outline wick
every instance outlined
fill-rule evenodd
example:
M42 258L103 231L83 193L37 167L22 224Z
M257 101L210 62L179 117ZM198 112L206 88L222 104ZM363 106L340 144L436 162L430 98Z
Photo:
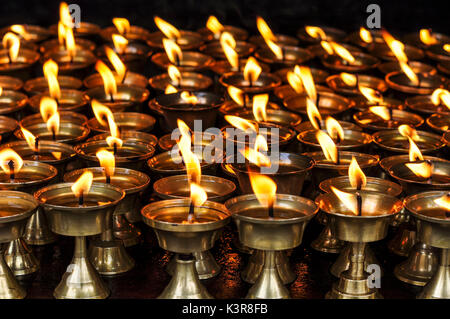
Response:
M191 200L189 211L187 219L188 223L192 224L193 223L195 218L194 219L195 215L194 216L195 207L193 201Z
M117 153L117 144L115 143L113 143L113 155L115 156Z
M285 50L284 46L281 46L282 60L284 63L285 59Z
M110 95L110 102L114 103L115 101L114 102L114 97L112 93Z
M35 140L35 147L34 154L37 160L39 156L39 137L36 137Z
M55 128L52 128L52 140L55 141L56 141L56 133Z
M431 173L433 170L433 162L432 164L431 160L425 160L425 161L431 168L430 167ZM429 178L427 179L427 183L430 184L432 184L432 173Z
M7 58L8 56L8 64L12 64L12 61L10 52L8 50Z
M107 174L105 172L106 176L106 183L109 184L111 183L111 177Z
M81 194L78 198L78 205L80 206L84 206L84 195L82 191Z
M175 63L177 67L180 67L180 60L177 54L175 57Z
M269 204L268 209L268 214L270 218L273 218L274 216L274 205L273 201Z
M358 184L357 187L356 197L357 201L357 208L358 216L362 216L362 198L360 192L361 188L361 184Z
M121 81L121 85L122 84L124 83L127 76L128 70L129 69L126 69L123 77Z
M317 93L316 102L316 106L319 107L320 98L320 94Z
M8 164L10 171L10 182L14 182L15 177L14 170L14 161L12 160L11 159L8 163Z

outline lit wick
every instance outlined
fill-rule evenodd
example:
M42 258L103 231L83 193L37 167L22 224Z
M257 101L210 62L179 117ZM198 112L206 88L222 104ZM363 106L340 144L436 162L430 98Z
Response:
M113 143L113 151L114 157L117 153L117 143Z
M360 193L361 187L361 183L358 183L357 188L356 196L357 204L357 208L358 216L362 216L362 198Z
M82 190L80 193L80 196L78 198L78 205L80 206L84 206L84 194Z
M273 218L274 216L274 202L272 201L271 200L268 206L268 214L270 218Z
M35 137L35 141L34 154L37 161L39 157L39 137L37 137L39 136Z
M194 202L192 199L190 203L189 211L187 219L188 223L191 224L194 222L195 216L194 214L195 210Z
M115 102L114 99L113 93L110 93L110 102L114 103Z
M111 182L111 178L110 175L106 173L106 172L105 170L106 182L108 184L112 183Z
M55 141L56 141L56 130L53 126L52 128L52 140Z
M122 85L125 81L128 71L128 69L125 69L124 75L121 81L121 83Z
M10 175L9 173L10 178L10 182L14 182L15 177L14 168L14 161L12 160L11 159L8 163L8 164L10 171Z

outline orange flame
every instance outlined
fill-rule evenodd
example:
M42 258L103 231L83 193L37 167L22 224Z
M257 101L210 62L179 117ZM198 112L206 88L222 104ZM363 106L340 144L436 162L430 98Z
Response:
M163 40L163 44L166 54L167 55L170 62L178 65L183 58L182 50L181 49L176 43L174 40L164 38Z
M334 52L340 57L346 61L350 63L354 63L356 60L352 54L344 47L335 42L330 42Z
M372 35L371 35L370 31L363 27L360 27L360 29L359 34L361 39L366 43L372 43L373 41Z
M227 32L223 32L221 36L220 37L220 43L222 47L225 45L227 45L232 48L235 49L236 47L236 41L231 33Z
M402 70L412 83L414 86L418 86L420 82L418 77L408 64L405 62L400 61L399 63Z
M334 51L332 46L329 42L325 41L321 41L320 44L322 47L327 53L327 54L332 55L334 54Z
M22 159L13 149L9 148L5 148L0 151L0 165L4 172L10 174L11 176L11 173L16 174L19 172L23 165L23 161ZM11 161L13 164L11 167L10 164Z
M111 136L114 137L119 137L119 132L116 122L115 124L114 116L111 110L106 106L94 99L91 102L91 106L95 117L100 124L105 127L109 126Z
M273 207L276 195L277 186L275 182L268 176L249 172L249 176L252 188L258 201L262 206L267 207Z
M191 140L186 134L182 134L180 139L177 143L183 159L184 163L186 167L188 179L190 183L200 184L201 178L201 168L199 159L191 150Z
M36 138L31 132L26 129L22 127L21 126L21 131L28 145L33 151L37 152L38 150L36 143Z
M313 101L317 101L317 94L315 85L313 77L310 68L305 66L297 66L297 64L294 68L294 73L296 73L300 78L303 84L303 86L307 94Z
M176 66L172 65L169 65L168 68L168 74L172 82L175 86L179 86L181 83L182 78L179 70Z
M66 36L65 34L66 32L66 26L61 22L62 21L58 22L58 41L61 46L64 45L65 40Z
M431 45L438 44L439 42L436 38L436 37L431 34L430 29L421 29L419 32L419 36L421 41L426 45Z
M30 40L32 36L27 32L24 26L20 25L12 25L10 28L10 30L19 35L24 39L26 40Z
M225 115L224 117L226 121L236 128L237 128L243 131L251 130L255 132L259 131L258 130L258 125L253 123L252 122L237 116L229 115Z
M127 46L128 44L128 40L124 37L121 35L117 34L113 34L112 36L112 40L114 45L115 50L120 54L124 54L126 51Z
M98 159L101 167L103 167L105 171L105 175L110 177L114 175L115 169L115 157L113 153L105 149L100 149L100 150L96 152L96 156Z
M123 140L119 138L116 136L109 136L107 137L106 138L106 143L112 148L121 148L123 144Z
M218 20L215 16L209 16L209 17L206 23L206 27L214 34L215 39L217 39L220 37L220 33L223 31L224 27Z
M223 44L221 40L221 45L227 60L234 70L238 70L239 68L239 57L238 53L234 50L234 48L229 45L228 42L223 42Z
M122 82L125 77L126 73L126 68L124 64L119 57L114 51L114 50L109 47L106 47L105 50L107 56L109 60L113 66L117 74L119 83L120 82Z
M305 26L305 29L308 35L310 35L312 38L324 40L327 38L325 33L322 28L315 26Z
M387 121L391 120L391 116L388 108L384 106L373 106L369 108L369 111Z
M444 44L443 47L444 50L448 53L450 53L450 44Z
M167 38L172 39L176 39L180 38L181 35L178 29L166 21L162 19L155 15L154 20L154 21L158 28Z
M366 87L359 85L358 88L362 95L367 99L369 103L374 104L382 104L384 103L384 99L380 92L374 89L367 87Z
M198 99L192 92L184 91L182 92L181 92L180 96L183 101L189 104L190 104L194 105L198 103Z
M269 157L268 157L259 151L262 150L267 151L268 149L268 145L266 140L263 136L258 134L256 137L255 142L254 148L245 148L245 150L240 150L240 151L248 161L258 166L259 167L269 167L271 164Z
M403 62L407 63L408 59L404 51L404 44L401 42L395 39L390 33L383 29L381 32L383 38L399 62Z
M447 194L443 196L434 200L434 202L440 206L441 207L449 211L450 211L450 194Z
M50 116L50 117L46 123L48 131L55 135L57 135L59 131L60 125L60 116L58 112L57 112Z
M333 163L337 163L338 161L338 151L336 145L330 136L326 133L320 130L319 129L316 133L316 137L320 145L326 159L333 162Z
M229 86L227 89L229 95L235 103L239 105L239 106L243 106L244 104L244 92L240 89L236 87L232 86Z
M59 9L60 17L60 22L64 25L68 27L73 28L74 26L73 22L68 6L66 2L61 2L60 5Z
M275 36L270 28L263 18L258 16L256 21L258 30L266 42L269 40L273 42L276 42L277 40L276 36Z
M3 92L3 89L0 85L0 96L1 96Z
M410 145L409 152L409 161L413 162L418 161L423 161L424 159L422 154L420 150L411 137L408 136L409 141Z
M7 32L3 37L2 41L3 47L8 49L9 51L9 57L11 61L12 62L16 62L19 53L20 45L20 40L18 36L11 32Z
M268 46L272 52L273 52L277 59L281 60L284 59L283 51L281 47L272 41L271 40L267 40L265 41Z
M437 106L441 104L442 103L450 109L450 92L447 90L440 88L434 90L431 96L431 100L433 104Z
M295 73L291 71L288 71L287 74L287 78L289 85L293 88L295 92L299 94L303 92L303 85L300 77Z
M259 77L259 76L262 71L262 69L254 57L249 57L243 71L245 81L251 82L252 83L256 82Z
M326 129L330 137L335 140L338 138L342 141L344 140L344 131L342 127L337 120L330 116L328 116L325 121L325 123Z
M57 110L58 106L56 100L52 98L47 96L43 96L40 101L40 113L42 118L44 122L47 122L49 118L57 112Z
M92 185L93 179L93 173L89 171L85 171L73 184L71 187L71 189L74 194L77 198L81 197L89 193L89 191Z
M116 28L119 33L123 35L129 32L131 27L129 21L125 18L121 18L115 17L117 18L113 18L112 21Z
M175 87L170 84L168 84L165 89L165 94L168 94L177 93L178 91Z
M58 74L58 66L56 62L54 62L51 58L44 63L43 68L43 72L48 84L49 89L49 93L52 98L59 100L61 96L61 92L60 87L57 76Z
M197 207L201 206L207 199L207 194L205 190L199 185L195 183L190 183L190 197L192 201L194 206Z
M257 122L263 122L267 120L267 114L266 109L269 98L269 94L258 94L253 97L253 114Z
M349 180L352 187L358 190L359 190L365 187L367 182L367 179L364 173L360 167L355 157L353 155L352 158L348 171Z
M398 127L399 134L400 133L402 136L412 138L413 140L417 140L419 137L416 130L410 126L405 124L403 124Z
M409 168L416 176L424 178L430 178L432 175L433 170L433 166L430 162L426 161L421 161L423 162L413 163L406 163L405 166Z
M68 52L69 58L70 56L72 60L75 57L76 53L76 47L75 40L73 32L73 29L68 27L64 27L66 28L65 33L65 43L66 49Z
M319 122L322 121L322 118L318 109L315 103L308 97L306 101L307 103L307 108L306 106L308 118L312 125L316 130L319 130L320 129Z
M344 192L338 189L331 185L331 189L333 192L339 199L344 205L347 209L349 209L355 216L359 215L356 195L350 193Z
M342 80L346 85L351 87L356 86L357 82L357 76L355 75L343 72L341 74L340 72L340 77Z
M95 66L95 68L100 74L102 78L104 86L104 90L106 95L111 96L115 95L117 92L117 87L116 80L113 73L112 72L105 63L104 63L100 60L98 60Z

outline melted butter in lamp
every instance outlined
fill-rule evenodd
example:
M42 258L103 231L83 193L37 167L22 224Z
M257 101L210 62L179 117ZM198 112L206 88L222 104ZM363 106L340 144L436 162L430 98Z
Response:
M450 220L450 211L443 208L434 208L432 209L422 209L420 212L420 214L426 216L434 218L445 219L446 219Z
M307 215L303 213L289 208L277 207L275 203L274 209L274 213L273 217L269 217L267 211L267 207L262 207L247 209L239 213L239 215L255 218L262 219L286 219L299 218Z

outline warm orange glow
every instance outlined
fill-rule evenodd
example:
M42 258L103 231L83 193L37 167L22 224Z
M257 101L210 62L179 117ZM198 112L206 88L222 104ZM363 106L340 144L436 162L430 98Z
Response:
M98 159L101 167L103 167L105 171L105 175L110 177L114 175L115 167L115 158L114 153L109 151L105 149L100 149L100 150L96 152L96 156Z
M258 94L253 97L253 113L254 117L257 122L263 122L267 120L267 114L266 109L269 98L269 94Z
M46 123L48 131L55 135L57 135L59 131L60 125L60 116L58 112L57 112L50 116L50 117Z
M391 116L388 108L384 106L373 106L369 108L369 111L387 121L391 120Z
M3 92L3 89L0 85L0 96L1 96Z
M167 55L170 62L177 65L182 61L183 57L182 51L180 47L178 46L174 40L164 38L163 40L163 44L166 54Z
M113 73L112 72L105 63L104 63L100 60L98 60L95 66L95 68L100 74L102 78L104 86L104 90L106 95L111 96L115 95L117 92L117 87L116 80Z
M446 106L450 109L450 92L447 90L440 88L434 90L431 96L431 100L433 104L437 106L441 104L441 103Z
M21 126L21 131L27 143L30 148L31 149L36 152L38 149L36 143L36 138L31 132L26 129L22 127Z
M325 40L326 39L326 35L324 31L319 27L315 26L305 26L305 29L308 34L309 35L314 38L317 39Z
M355 194L344 192L338 189L333 186L330 187L332 191L339 199L344 205L346 208L350 210L353 214L357 216L359 215L358 208L357 198Z
M128 41L126 38L119 34L114 34L112 35L112 39L114 46L115 50L120 54L124 54L126 52L127 44L128 46Z
M60 17L60 22L62 22L65 26L73 28L73 23L68 6L66 2L61 2L60 5L59 9Z
M316 137L320 145L326 159L333 162L333 163L337 163L338 161L338 150L335 143L334 142L330 136L326 133L320 130L319 129L316 133Z
M11 62L16 62L19 53L20 45L20 41L19 37L15 34L11 32L7 32L3 37L2 41L3 47L8 49L9 51L9 58Z
M105 47L105 51L108 58L115 70L117 75L117 81L122 82L126 74L126 68L124 64L119 57L114 51L114 50L109 47Z
M273 42L276 42L277 40L276 36L273 33L268 25L263 18L258 16L256 21L258 30L265 41L269 40Z
M260 150L267 151L268 147L267 142L264 136L258 134L256 137L255 141L254 148L245 148L245 150L240 150L240 151L249 162L254 164L258 166L259 167L269 167L271 164L270 158L260 152Z
M27 32L24 26L20 25L12 25L10 28L10 30L19 35L24 39L26 40L30 40L31 39L31 35Z
M372 35L371 35L370 31L363 27L360 27L360 29L359 34L361 39L366 43L372 43L373 41Z
M181 135L187 137L189 141L191 139L190 134L190 129L188 125L182 120L181 119L177 119L177 124L179 131L180 131Z
M306 66L300 66L296 65L294 68L294 73L296 73L300 78L304 88L306 92L310 99L314 100L312 101L317 101L317 94L315 85L313 77L310 68Z
M352 187L358 190L360 190L366 186L367 180L367 179L364 173L360 167L355 157L353 155L352 158L348 171L349 180Z
M407 163L405 164L416 176L424 178L429 178L432 176L433 166L430 162L426 161L421 161L423 162L411 163Z
M220 37L220 41L222 48L225 44L234 49L236 48L236 42L232 34L228 32L223 32L221 36Z
M65 39L66 27L61 21L59 22L58 23L58 41L61 46L64 45Z
M155 15L154 20L154 21L158 28L167 38L172 39L177 39L181 36L179 30L172 25L166 21L162 19Z
M206 23L206 27L214 34L215 39L217 39L220 37L220 33L223 31L224 27L218 20L215 16L209 16L209 17Z
M168 68L168 73L169 77L174 85L176 86L180 86L182 78L179 69L175 66L173 65L169 65Z
M170 94L177 93L178 91L175 87L170 84L168 84L165 89L165 94Z
M243 106L244 104L244 92L240 89L236 87L232 86L227 87L227 91L229 95L234 102L240 106Z
M270 40L266 40L266 43L272 52L273 52L277 59L282 60L284 57L282 48L278 45L272 41Z
M186 135L182 134L180 139L177 143L186 168L189 183L193 183L200 184L201 178L201 168L199 158L192 152L191 147L191 139Z
M207 194L205 190L199 185L195 183L190 183L190 197L194 206L197 207L201 206L207 199Z
M243 71L245 81L252 83L256 82L259 77L259 76L262 71L262 69L254 57L249 57Z
M450 195L449 193L441 197L434 200L434 202L440 206L441 207L449 211L450 211Z
M23 161L22 159L13 149L9 148L5 148L0 151L0 165L4 172L11 174L11 173L15 174L19 172L23 165ZM14 164L10 167L10 162Z
M403 136L413 138L411 139L416 140L418 139L418 135L416 130L410 126L405 124L403 124L398 127L398 129L399 133Z
M43 68L43 72L48 84L49 89L49 93L51 97L58 100L61 96L61 92L59 83L57 78L58 72L58 67L57 63L50 59L44 63Z
M293 88L295 92L299 94L303 92L303 85L301 80L299 76L295 73L291 71L288 71L287 74L287 78L289 85Z
M118 17L114 18L113 17L112 21L119 33L123 35L129 32L131 27L129 21L125 18L116 18Z
M436 38L436 37L431 34L430 29L421 29L419 32L419 36L421 41L426 45L431 45L438 44L439 42Z
M318 109L315 103L309 98L307 98L307 108L306 106L308 118L312 125L316 130L319 130L320 129L320 125L319 124L321 120L322 122L322 118Z
M255 132L259 131L258 130L258 126L257 124L250 121L237 116L229 115L225 115L224 117L226 121L236 128L237 128L243 131L251 130Z
M444 44L443 47L444 50L448 53L450 53L450 44Z
M424 159L422 154L420 150L411 137L408 136L409 144L410 142L409 155L409 161L412 162L419 161L423 161Z
M352 54L344 47L340 45L335 42L330 42L334 52L340 57L346 61L350 63L354 63L356 61Z
M123 144L123 140L115 136L110 136L106 137L106 143L107 143L109 147L116 149L121 148Z
M268 151L268 146L266 138L262 135L258 134L255 139L254 149L256 152L260 152L260 150L267 151Z
M88 194L92 184L93 180L93 173L89 171L85 171L74 183L71 187L71 189L75 196L78 198Z
M182 92L181 92L180 96L183 101L189 104L190 104L194 105L198 103L198 99L192 92L184 91Z
M381 33L383 38L399 62L403 62L407 63L408 59L404 51L404 44L394 38L390 33L383 29L382 28Z
M374 89L367 87L366 87L359 85L358 88L362 95L367 99L369 103L374 104L382 104L384 103L384 99L381 93L378 91Z
M412 83L414 86L418 86L420 82L418 77L408 64L406 62L402 62L400 61L399 63L402 70Z
M356 86L357 82L357 76L355 75L343 72L341 74L340 72L340 77L344 83L348 86L352 86L350 87Z
M95 117L100 124L105 127L109 127L110 131L110 136L118 138L119 136L119 132L116 122L115 124L114 116L111 110L106 106L94 99L91 102L92 109Z
M330 43L326 41L321 41L320 43L322 47L327 53L327 54L332 55L334 54L334 51Z
M275 182L268 176L249 172L249 176L252 188L255 195L258 201L262 206L267 207L272 207L274 204L276 194L277 186Z
M64 27L66 28L65 33L65 43L66 49L68 52L69 57L73 58L76 54L76 47L75 40L73 32L73 29L68 27Z
M56 160L60 160L62 156L62 152L51 152L51 153L54 157Z
M57 112L58 106L56 100L52 98L47 96L43 96L40 101L40 113L42 118L44 122L47 122L49 118Z
M239 56L237 52L235 51L233 47L228 44L228 42L223 42L223 44L221 40L221 45L227 60L234 70L238 70L239 68Z
M328 116L325 121L325 123L326 129L330 137L335 140L339 139L341 141L345 140L344 139L344 131L342 127L337 120L330 116Z

